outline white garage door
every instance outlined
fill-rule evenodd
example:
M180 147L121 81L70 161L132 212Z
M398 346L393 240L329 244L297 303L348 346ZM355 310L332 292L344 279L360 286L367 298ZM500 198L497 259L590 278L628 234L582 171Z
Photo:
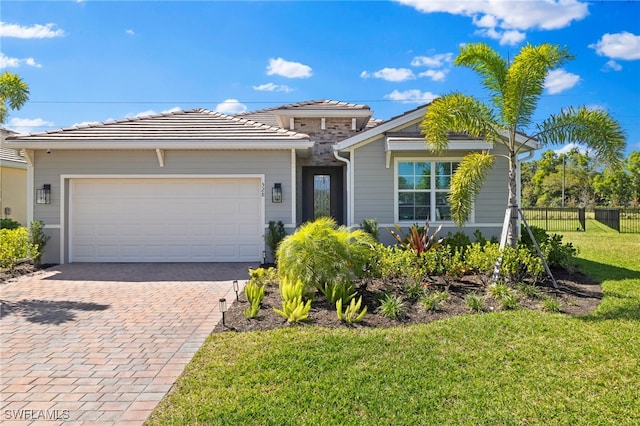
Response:
M71 262L249 262L261 260L263 247L263 203L260 179L253 178L177 179L137 179L72 179L70 183L69 256Z

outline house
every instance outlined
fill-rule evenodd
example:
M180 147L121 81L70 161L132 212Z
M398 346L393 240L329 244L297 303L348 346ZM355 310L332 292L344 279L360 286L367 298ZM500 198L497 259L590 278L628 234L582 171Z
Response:
M16 133L1 127L0 132L0 214L4 218L9 218L22 224L27 226L27 163L24 157L21 155L20 150L16 150L5 147L5 138Z
M297 103L231 116L199 109L101 123L9 138L8 146L24 150L29 172L28 220L42 219L51 238L42 262L49 263L84 262L189 262L262 261L267 255L263 237L268 221L282 221L290 231L305 221L330 214L340 224L357 225L365 219L377 219L382 228L397 223L408 226L429 219L455 232L446 200L449 179L459 160L471 150L498 149L485 141L452 135L448 153L439 157L427 151L418 128L428 104L384 122L372 118L372 110L365 105L323 100ZM507 203L506 161L497 163L476 203L469 230L481 229L486 236L499 234Z

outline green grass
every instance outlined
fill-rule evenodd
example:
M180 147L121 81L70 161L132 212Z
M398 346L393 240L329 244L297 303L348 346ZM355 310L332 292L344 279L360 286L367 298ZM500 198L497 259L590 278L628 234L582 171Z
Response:
M523 310L460 316L424 325L383 329L324 329L306 326L263 332L213 334L198 352L173 390L160 404L148 424L338 425L386 424L391 425L446 424L467 425L490 424L510 425L527 424L562 425L640 425L640 237L603 231L565 233L565 241L572 241L580 250L580 268L602 282L606 297L594 313L578 318L565 315Z

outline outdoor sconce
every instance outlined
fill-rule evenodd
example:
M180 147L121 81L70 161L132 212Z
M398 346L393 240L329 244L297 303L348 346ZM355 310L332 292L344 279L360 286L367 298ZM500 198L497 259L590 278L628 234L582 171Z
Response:
M280 183L274 183L274 185L272 189L272 202L275 203L282 203L282 184Z
M220 298L219 301L219 309L222 314L222 323L224 327L225 325L225 313L227 310L226 298Z
M50 204L51 185L49 184L44 184L43 183L42 188L36 189L36 203L39 204Z
M233 283L233 290L235 291L236 295L236 301L238 301L239 300L238 295L239 291L239 287L238 280L234 280Z

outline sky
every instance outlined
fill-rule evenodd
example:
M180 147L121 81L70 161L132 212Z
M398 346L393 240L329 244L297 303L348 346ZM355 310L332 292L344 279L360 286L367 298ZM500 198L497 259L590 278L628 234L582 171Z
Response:
M326 99L370 105L376 119L389 119L433 100L437 96L457 91L489 101L476 73L452 63L463 43L485 42L506 58L511 58L526 44L554 43L564 46L576 57L548 76L534 121L539 122L568 106L606 109L627 132L628 152L640 149L640 1L512 0L283 1L1 1L0 6L0 72L15 72L30 86L30 99L19 111L11 111L4 127L23 133L57 129L82 124L197 108L232 114L309 100Z

